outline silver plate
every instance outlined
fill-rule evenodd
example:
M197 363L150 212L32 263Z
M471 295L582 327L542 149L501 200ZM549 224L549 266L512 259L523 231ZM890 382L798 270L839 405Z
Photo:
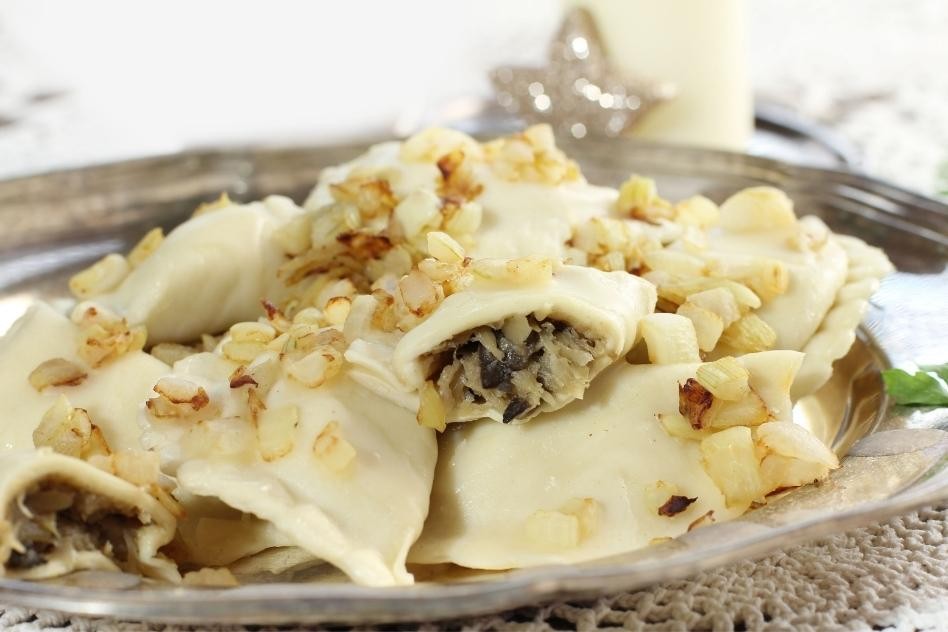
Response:
M633 171L655 176L663 193L674 199L700 192L716 200L748 185L771 184L785 189L796 201L799 212L821 215L835 231L857 235L885 249L901 272L887 279L874 298L854 349L838 363L831 383L795 407L795 416L827 439L846 459L827 484L796 491L735 521L701 528L673 541L622 556L573 566L554 566L502 573L464 573L441 569L413 587L382 589L364 588L327 579L298 583L279 581L224 590L168 587L144 583L128 576L87 572L47 584L0 580L0 602L83 614L171 622L212 623L366 622L427 620L486 613L560 597L586 597L683 577L709 567L761 555L802 540L872 522L948 497L948 410L893 408L881 390L878 368L907 361L944 362L948 357L948 269L948 206L860 175L795 166L738 154L588 139L563 143L593 183L616 184ZM227 190L234 199L253 199L275 191L302 199L322 168L357 156L366 145L206 151L87 168L0 182L0 332L35 298L53 299L64 296L65 280L72 271L109 251L126 249L151 226L171 227L185 218L197 204Z

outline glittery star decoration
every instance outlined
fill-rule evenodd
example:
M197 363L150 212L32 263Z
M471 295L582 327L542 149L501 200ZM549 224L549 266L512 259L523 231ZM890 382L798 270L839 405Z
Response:
M558 33L551 43L546 66L540 68L507 66L493 70L490 77L496 93L497 102L508 112L519 116L532 123L545 122L577 138L592 135L619 136L633 127L649 109L674 96L674 86L666 83L626 78L615 71L610 65L594 20L587 10L578 8L567 13Z

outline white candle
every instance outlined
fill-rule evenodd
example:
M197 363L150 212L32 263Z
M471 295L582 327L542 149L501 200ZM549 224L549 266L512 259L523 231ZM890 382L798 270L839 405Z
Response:
M745 22L747 0L566 0L567 7L582 6L588 8L594 17L613 66L630 76L665 80L676 84L677 96L671 101L658 105L635 126L631 134L640 138L684 144L744 151L753 129L753 106L747 66Z

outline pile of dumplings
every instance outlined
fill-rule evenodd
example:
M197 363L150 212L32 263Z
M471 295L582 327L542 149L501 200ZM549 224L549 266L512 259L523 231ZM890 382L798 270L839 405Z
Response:
M41 580L87 569L119 571L170 583L221 587L324 564L365 586L406 585L429 564L494 570L578 562L624 553L744 513L782 492L826 478L840 463L831 449L792 419L792 403L819 388L851 345L869 298L891 266L883 253L853 238L834 234L816 217L796 217L791 199L773 187L746 188L719 204L701 196L673 202L661 198L652 179L633 174L619 189L590 185L543 125L484 143L456 131L432 128L401 142L380 143L352 162L326 169L302 207L280 195L244 204L220 196L166 235L156 227L129 254L110 254L70 280L71 304L34 303L0 341L0 560L5 577Z

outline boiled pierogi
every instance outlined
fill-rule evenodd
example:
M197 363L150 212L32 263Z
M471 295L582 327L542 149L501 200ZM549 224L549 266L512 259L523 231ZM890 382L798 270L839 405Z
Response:
M303 206L278 195L241 205L221 196L168 234L154 228L128 254L110 254L69 280L75 300L67 314L37 302L0 341L0 566L10 578L44 579L86 569L124 572L187 585L225 585L299 575L376 587L411 584L408 562L496 570L616 556L742 514L778 493L826 479L840 463L832 449L792 419L793 402L821 387L850 347L870 297L892 267L883 253L854 238L835 234L817 217L798 217L790 197L772 186L744 189L718 204L700 194L674 203L660 197L654 180L634 174L617 188L592 185L556 144L549 126L536 126L486 143L451 129L429 129L400 142L378 143L350 162L325 169Z
M753 434L767 426L794 426L821 446L819 440L791 422L790 385L803 357L800 353L782 351L745 355L736 362L749 373L744 379L745 395L759 406L760 416L745 419L755 424L728 426L730 415L717 418L717 425L698 430L681 420L681 386L699 370L699 365L617 365L597 380L584 400L520 426L505 426L485 421L452 427L442 436L440 457L428 523L409 559L428 564L449 562L473 568L498 569L588 560L629 551L685 532L694 524L732 518L746 511L751 502L784 485L783 471L776 475L771 464L763 475ZM733 468L733 474L754 480L750 492L716 482L717 467ZM816 461L809 481L824 476L830 466ZM728 450L724 463L713 451L722 440ZM749 449L749 477L738 470ZM726 405L745 407L742 400L721 400ZM817 458L834 459L823 446Z
M80 570L119 570L176 582L179 578L175 563L161 554L160 549L171 542L175 532L175 518L162 503L142 487L117 477L81 460L58 454L47 448L33 451L11 450L0 452L0 520L5 527L0 538L0 573L10 577L24 579L45 579Z
M217 354L199 353L176 363L173 373L159 381L143 412L146 425L145 445L160 452L165 470L174 476L183 492L215 498L231 507L269 522L291 543L344 570L355 582L368 585L408 584L412 577L405 569L406 552L420 532L426 513L436 454L433 432L418 425L413 415L358 388L344 373L315 388L281 373L279 354L268 352L246 367Z
M585 267L554 265L547 260L477 260L472 267L470 284L440 301L425 319L400 336L374 332L370 318L358 319L358 315L379 312L378 300L370 296L360 297L346 334L352 339L345 358L354 365L352 376L364 386L416 410L417 393L434 387L445 408L445 422L468 421L487 417L500 422L525 421L541 413L555 410L582 396L590 383L602 370L626 354L635 342L637 321L653 309L655 298L653 286L623 272L608 273Z
M84 293L123 316L133 325L143 325L147 328L150 344L165 342L190 342L206 334L219 333L235 322L256 318L263 299L279 302L287 294L287 287L277 279L277 269L283 261L283 251L274 232L301 212L288 198L272 196L263 201L244 205L224 204L194 217L171 232L137 265L129 269L113 287L97 287L93 281ZM108 266L108 258L96 265Z

